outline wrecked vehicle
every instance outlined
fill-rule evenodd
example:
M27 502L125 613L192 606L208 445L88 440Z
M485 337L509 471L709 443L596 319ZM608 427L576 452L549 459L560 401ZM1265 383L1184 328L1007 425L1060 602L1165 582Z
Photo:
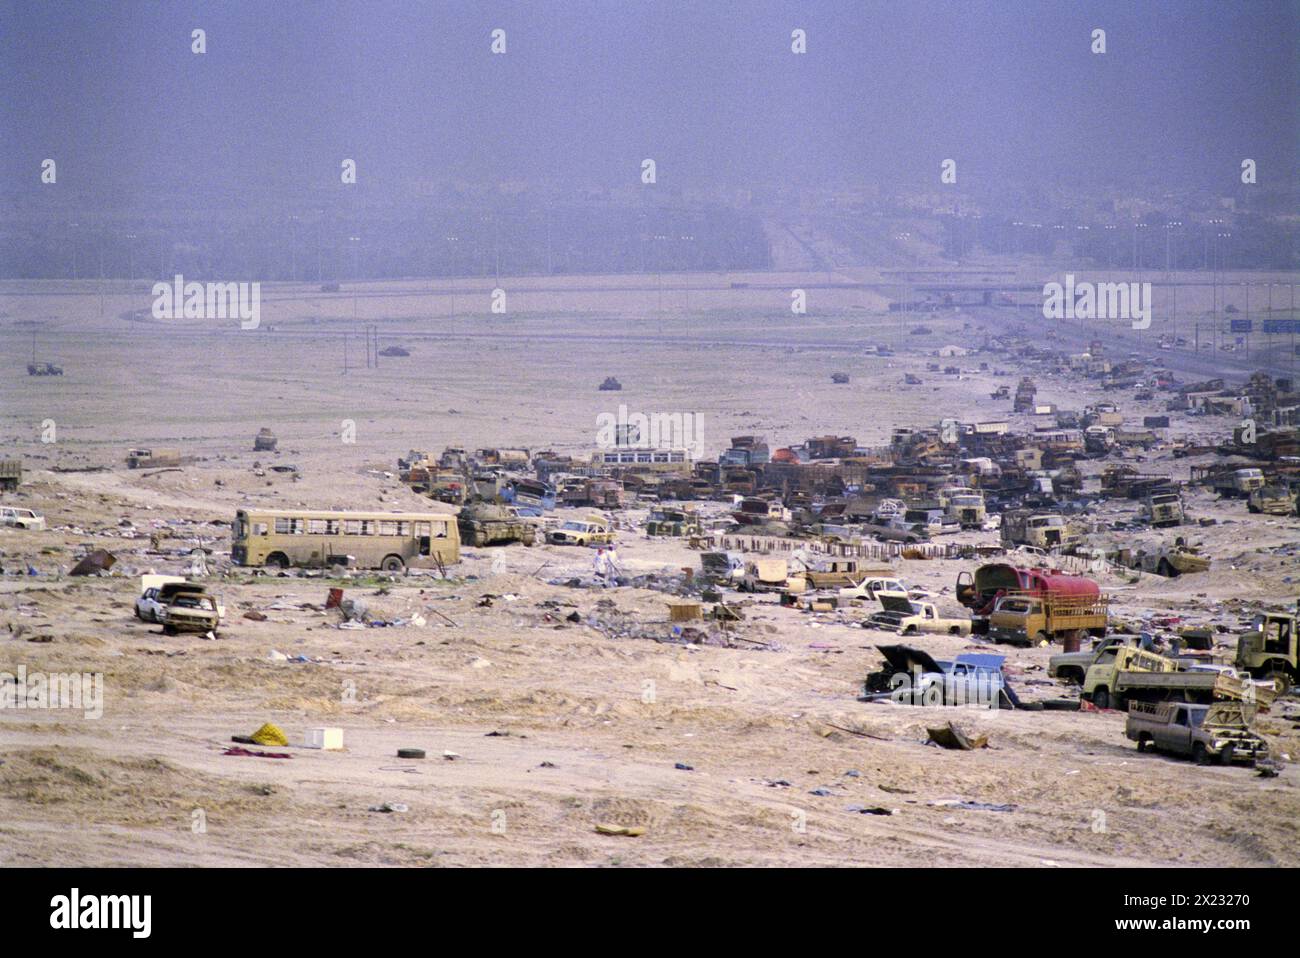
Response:
M860 600L875 603L880 592L904 593L913 598L924 598L929 594L923 590L909 588L901 578L891 576L870 576L850 587L840 588L838 595L840 600L852 602Z
M456 519L461 541L474 547L519 542L527 546L533 545L536 537L536 527L507 507L490 503L472 503L462 508Z
M1172 578L1185 574L1209 571L1211 564L1210 558L1199 554L1196 548L1187 546L1180 540L1172 546L1149 548L1121 548L1114 553L1116 561L1120 564L1140 571Z
M983 528L987 517L986 503L982 493L972 491L955 494L950 497L947 504L948 516L959 524L961 529L966 530Z
M1103 637L1096 642L1091 650L1056 654L1049 657L1047 675L1072 684L1082 684L1087 671L1092 665L1112 660L1119 648L1134 643L1136 636L1116 636Z
M1274 484L1264 486L1251 492L1248 499L1248 512L1255 514L1264 514L1278 516L1291 516L1300 514L1300 494L1285 485Z
M973 574L963 571L958 574L955 590L957 601L972 612L973 626L976 635L988 632L988 618L1001 598L1011 594L1037 596L1046 595L1087 597L1096 598L1100 596L1100 587L1096 582L1085 577L1038 569L1020 568L1004 562L982 564Z
M0 461L0 491L14 491L22 484L23 470L23 463L21 459L6 459Z
M620 391L622 387L621 383L614 376L609 376L598 386L598 391Z
M609 523L602 518L593 517L584 519L568 520L559 527L548 532L546 538L548 543L558 545L575 545L580 546L605 545L614 542L615 534Z
M500 495L504 502L515 506L520 516L537 517L554 509L556 505L557 495L553 486L538 480L523 478L510 480L502 489Z
M1297 680L1298 670L1297 645L1297 628L1299 624L1296 614L1276 613L1263 613L1256 616L1251 629L1239 637L1234 663L1237 668L1257 679L1271 682L1279 695L1287 692Z
M1014 707L1018 702L1003 673L1004 656L980 653L962 653L953 661L937 660L921 649L904 645L876 646L886 661L885 670L868 677L864 685L864 700L885 699L895 704L926 706L972 706L988 708Z
M269 428L262 427L254 438L254 452L269 451L275 451L278 443L278 439Z
M32 531L45 531L46 524L44 516L30 509L5 506L0 506L0 526L7 526Z
M1174 699L1190 702L1210 702L1221 699L1246 700L1265 707L1276 697L1274 687L1267 685L1256 686L1251 679L1240 679L1229 670L1217 668L1183 668L1183 662L1135 647L1127 646L1117 649L1113 660L1093 665L1087 670L1081 696L1098 707L1123 709L1130 700L1159 701Z
M968 618L952 618L941 616L933 603L912 600L906 592L891 592L881 591L875 594L883 609L869 616L866 622L870 626L907 635L922 633L934 633L956 635L970 635L971 623Z
M135 602L134 613L141 621L161 624L165 635L175 635L180 633L217 634L223 611L216 598L200 583L191 582L179 577L146 575L142 577L143 591Z
M1267 483L1262 470L1255 468L1241 468L1235 470L1215 472L1210 477L1211 488L1225 498L1249 498L1250 494L1264 487Z
M1060 639L1080 639L1084 633L1102 637L1108 627L1108 601L1104 596L1088 594L1068 594L1048 592L1041 594L1007 594L998 599L988 619L988 635L994 642L1023 645L1048 643Z
M1254 710L1240 702L1219 702L1208 704L1177 702L1135 702L1130 705L1125 732L1127 739L1136 742L1138 751L1153 749L1191 757L1201 766L1215 761L1226 766L1235 762L1254 763L1268 757L1268 745L1250 726Z
M1181 497L1178 492L1171 490L1153 491L1146 495L1141 511L1141 519L1153 527L1164 527L1181 525L1184 520L1184 509Z
M647 520L645 528L647 535L652 536L683 537L702 535L702 526L698 515L692 510L664 507L660 507L652 510Z
M744 571L739 586L742 591L759 592L785 591L789 574L788 561L783 558L767 558L746 559Z
M179 449L171 448L160 448L152 449L141 448L129 450L126 459L126 464L129 469L160 467L172 467L181 465L184 460Z
M743 578L745 567L745 561L742 555L736 552L706 552L701 554L701 576L708 582L729 585Z
M1038 513L1028 510L1012 510L1003 513L1001 528L1001 539L1004 546L1010 548L1020 545L1028 545L1047 550L1066 547L1077 543L1081 537L1079 531L1060 514L1052 513Z

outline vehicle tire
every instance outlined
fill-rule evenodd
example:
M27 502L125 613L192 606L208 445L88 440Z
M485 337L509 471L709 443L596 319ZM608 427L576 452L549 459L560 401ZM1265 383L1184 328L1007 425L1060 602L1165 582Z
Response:
M1059 671L1056 677L1067 684L1076 685L1081 685L1084 678L1083 670L1075 667L1068 667Z
M1037 646L1045 643L1049 645L1051 644L1052 638L1047 632L1040 630L1034 636L1032 644Z
M164 623L162 629L163 634L167 636L174 636L178 633L174 626Z
M1092 696L1092 702L1097 708L1105 710L1111 708L1111 702L1108 688L1102 687L1095 690Z
M286 570L289 566L289 561L287 555L277 552L268 555L263 565L268 568L276 568L280 570Z
M1198 742L1193 745L1192 757L1195 763L1202 766L1208 765L1210 757L1204 743Z
M960 626L954 626L949 629L949 635L961 635L961 630Z
M1146 738L1140 738L1137 740L1136 747L1138 752L1143 753L1148 751L1150 744L1150 740Z
M1292 684L1291 677L1287 672L1280 670L1273 670L1266 674L1264 681L1272 681L1277 691L1278 696L1285 695L1290 689Z
M1231 766L1233 762L1235 754L1235 747L1232 745L1226 745L1220 752L1218 756L1218 764L1225 766Z
M388 555L381 561L381 569L385 572L392 573L405 572L406 567L404 562L399 555Z

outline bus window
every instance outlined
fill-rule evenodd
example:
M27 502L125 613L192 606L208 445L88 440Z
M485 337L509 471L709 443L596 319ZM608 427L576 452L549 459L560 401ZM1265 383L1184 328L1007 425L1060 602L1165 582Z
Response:
M380 520L378 523L378 534L384 536L393 536L398 534L398 525L395 521L387 520Z
M344 521L344 533L348 535L358 535L362 534L362 520L348 519Z
M257 522L253 524L253 534L256 535L264 536L268 534L269 528L268 524L264 522Z
M438 538L447 538L448 534L448 523L445 521L435 524L435 536Z

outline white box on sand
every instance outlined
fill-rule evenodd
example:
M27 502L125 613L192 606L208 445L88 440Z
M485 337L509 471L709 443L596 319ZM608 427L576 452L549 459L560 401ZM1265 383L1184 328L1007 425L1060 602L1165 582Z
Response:
M343 746L343 730L339 728L308 728L306 732L306 736L303 747L330 750L341 750Z

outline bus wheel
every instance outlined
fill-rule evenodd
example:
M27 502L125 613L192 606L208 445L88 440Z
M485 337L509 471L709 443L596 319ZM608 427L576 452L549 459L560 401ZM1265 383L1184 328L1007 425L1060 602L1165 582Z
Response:
M288 557L282 553L277 552L267 556L264 564L265 566L282 570L287 569L289 565Z
M385 557L381 564L381 570L392 573L405 571L405 563L398 555L390 555Z

